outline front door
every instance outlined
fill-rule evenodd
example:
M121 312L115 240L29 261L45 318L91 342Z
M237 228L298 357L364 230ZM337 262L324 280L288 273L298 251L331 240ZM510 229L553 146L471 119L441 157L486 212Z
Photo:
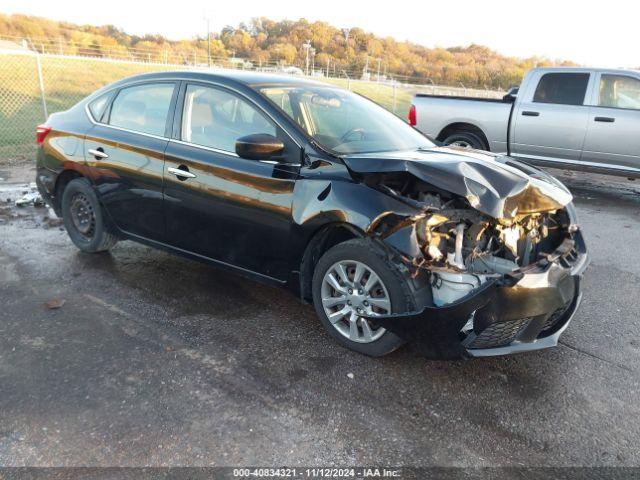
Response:
M87 175L93 182L101 202L109 216L119 229L131 235L164 242L163 193L164 152L168 143L170 121L169 114L176 84L164 82L138 85L124 88L118 92L103 121L95 124L85 139L85 157L88 168Z
M166 151L165 174L165 216L169 243L183 250L272 278L285 280L290 269L288 258L288 245L292 214L293 190L300 160L301 149L263 112L249 100L226 89L199 84L186 84L180 97L176 122L180 125L178 139L170 141ZM264 133L276 136L285 143L284 155L275 162L268 163L240 158L235 154L235 142L241 136Z
M599 87L594 103L590 110L588 129L582 159L585 162L605 164L609 167L631 168L640 170L640 107L640 79L627 75L602 73L598 83Z
M534 91L522 92L530 98L522 98L513 116L514 128L511 149L514 156L552 161L556 159L578 161L582 151L589 112L589 107L584 105L591 74L575 72L564 73L550 72L542 75Z

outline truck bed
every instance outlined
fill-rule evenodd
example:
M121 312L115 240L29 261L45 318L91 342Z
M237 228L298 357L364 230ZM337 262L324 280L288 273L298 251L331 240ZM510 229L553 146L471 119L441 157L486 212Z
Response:
M431 138L442 141L448 136L448 131L456 126L463 124L473 125L481 129L485 136L485 140L491 152L502 153L507 151L507 132L513 103L502 99L421 94L416 94L413 100L416 113L416 127Z
M441 95L429 94L419 93L415 94L414 98L419 97L447 99L465 100L485 102L500 103L510 103L510 102L500 98L471 97L465 96Z

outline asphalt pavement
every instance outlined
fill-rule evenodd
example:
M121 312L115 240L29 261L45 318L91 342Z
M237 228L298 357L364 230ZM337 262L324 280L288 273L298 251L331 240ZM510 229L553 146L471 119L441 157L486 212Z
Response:
M584 301L576 317L555 349L497 358L453 361L425 360L406 347L382 359L364 357L339 347L323 330L312 309L286 292L131 242L120 242L109 254L89 255L78 252L47 208L12 206L23 179L0 172L0 279L0 466L289 465L503 466L640 466L640 403L640 182L559 172L572 190L593 262L585 274Z

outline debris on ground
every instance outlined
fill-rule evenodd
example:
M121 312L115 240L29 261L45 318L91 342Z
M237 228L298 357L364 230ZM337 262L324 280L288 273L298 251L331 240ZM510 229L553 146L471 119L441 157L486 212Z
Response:
M61 218L57 217L53 209L49 207L47 214L43 218L43 224L44 228L48 228L59 227L63 225L63 222Z
M62 307L65 304L66 300L64 299L53 299L46 302L45 305L48 309L58 309Z
M31 183L28 187L22 190L23 196L15 201L15 206L19 207L28 205L39 206L43 206L44 202L39 192L38 191L35 183Z

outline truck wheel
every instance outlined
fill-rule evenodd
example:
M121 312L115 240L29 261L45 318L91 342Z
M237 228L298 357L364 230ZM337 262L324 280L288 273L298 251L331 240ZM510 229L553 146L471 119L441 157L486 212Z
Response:
M371 241L364 239L355 239L334 246L321 257L314 271L312 286L314 304L317 314L326 330L340 343L350 349L363 354L376 357L386 355L401 346L404 342L400 337L380 326L375 326L375 322L358 314L365 313L369 316L380 314L400 313L415 310L414 298L407 280L402 273Z
M90 253L95 253L108 250L116 244L118 240L116 236L107 231L101 206L94 191L88 181L83 178L77 178L68 183L63 191L61 204L63 223L71 240L80 250Z
M443 145L448 146L452 146L482 150L488 150L488 146L484 142L477 134L465 131L459 131L461 132L456 132L449 136L443 141Z

